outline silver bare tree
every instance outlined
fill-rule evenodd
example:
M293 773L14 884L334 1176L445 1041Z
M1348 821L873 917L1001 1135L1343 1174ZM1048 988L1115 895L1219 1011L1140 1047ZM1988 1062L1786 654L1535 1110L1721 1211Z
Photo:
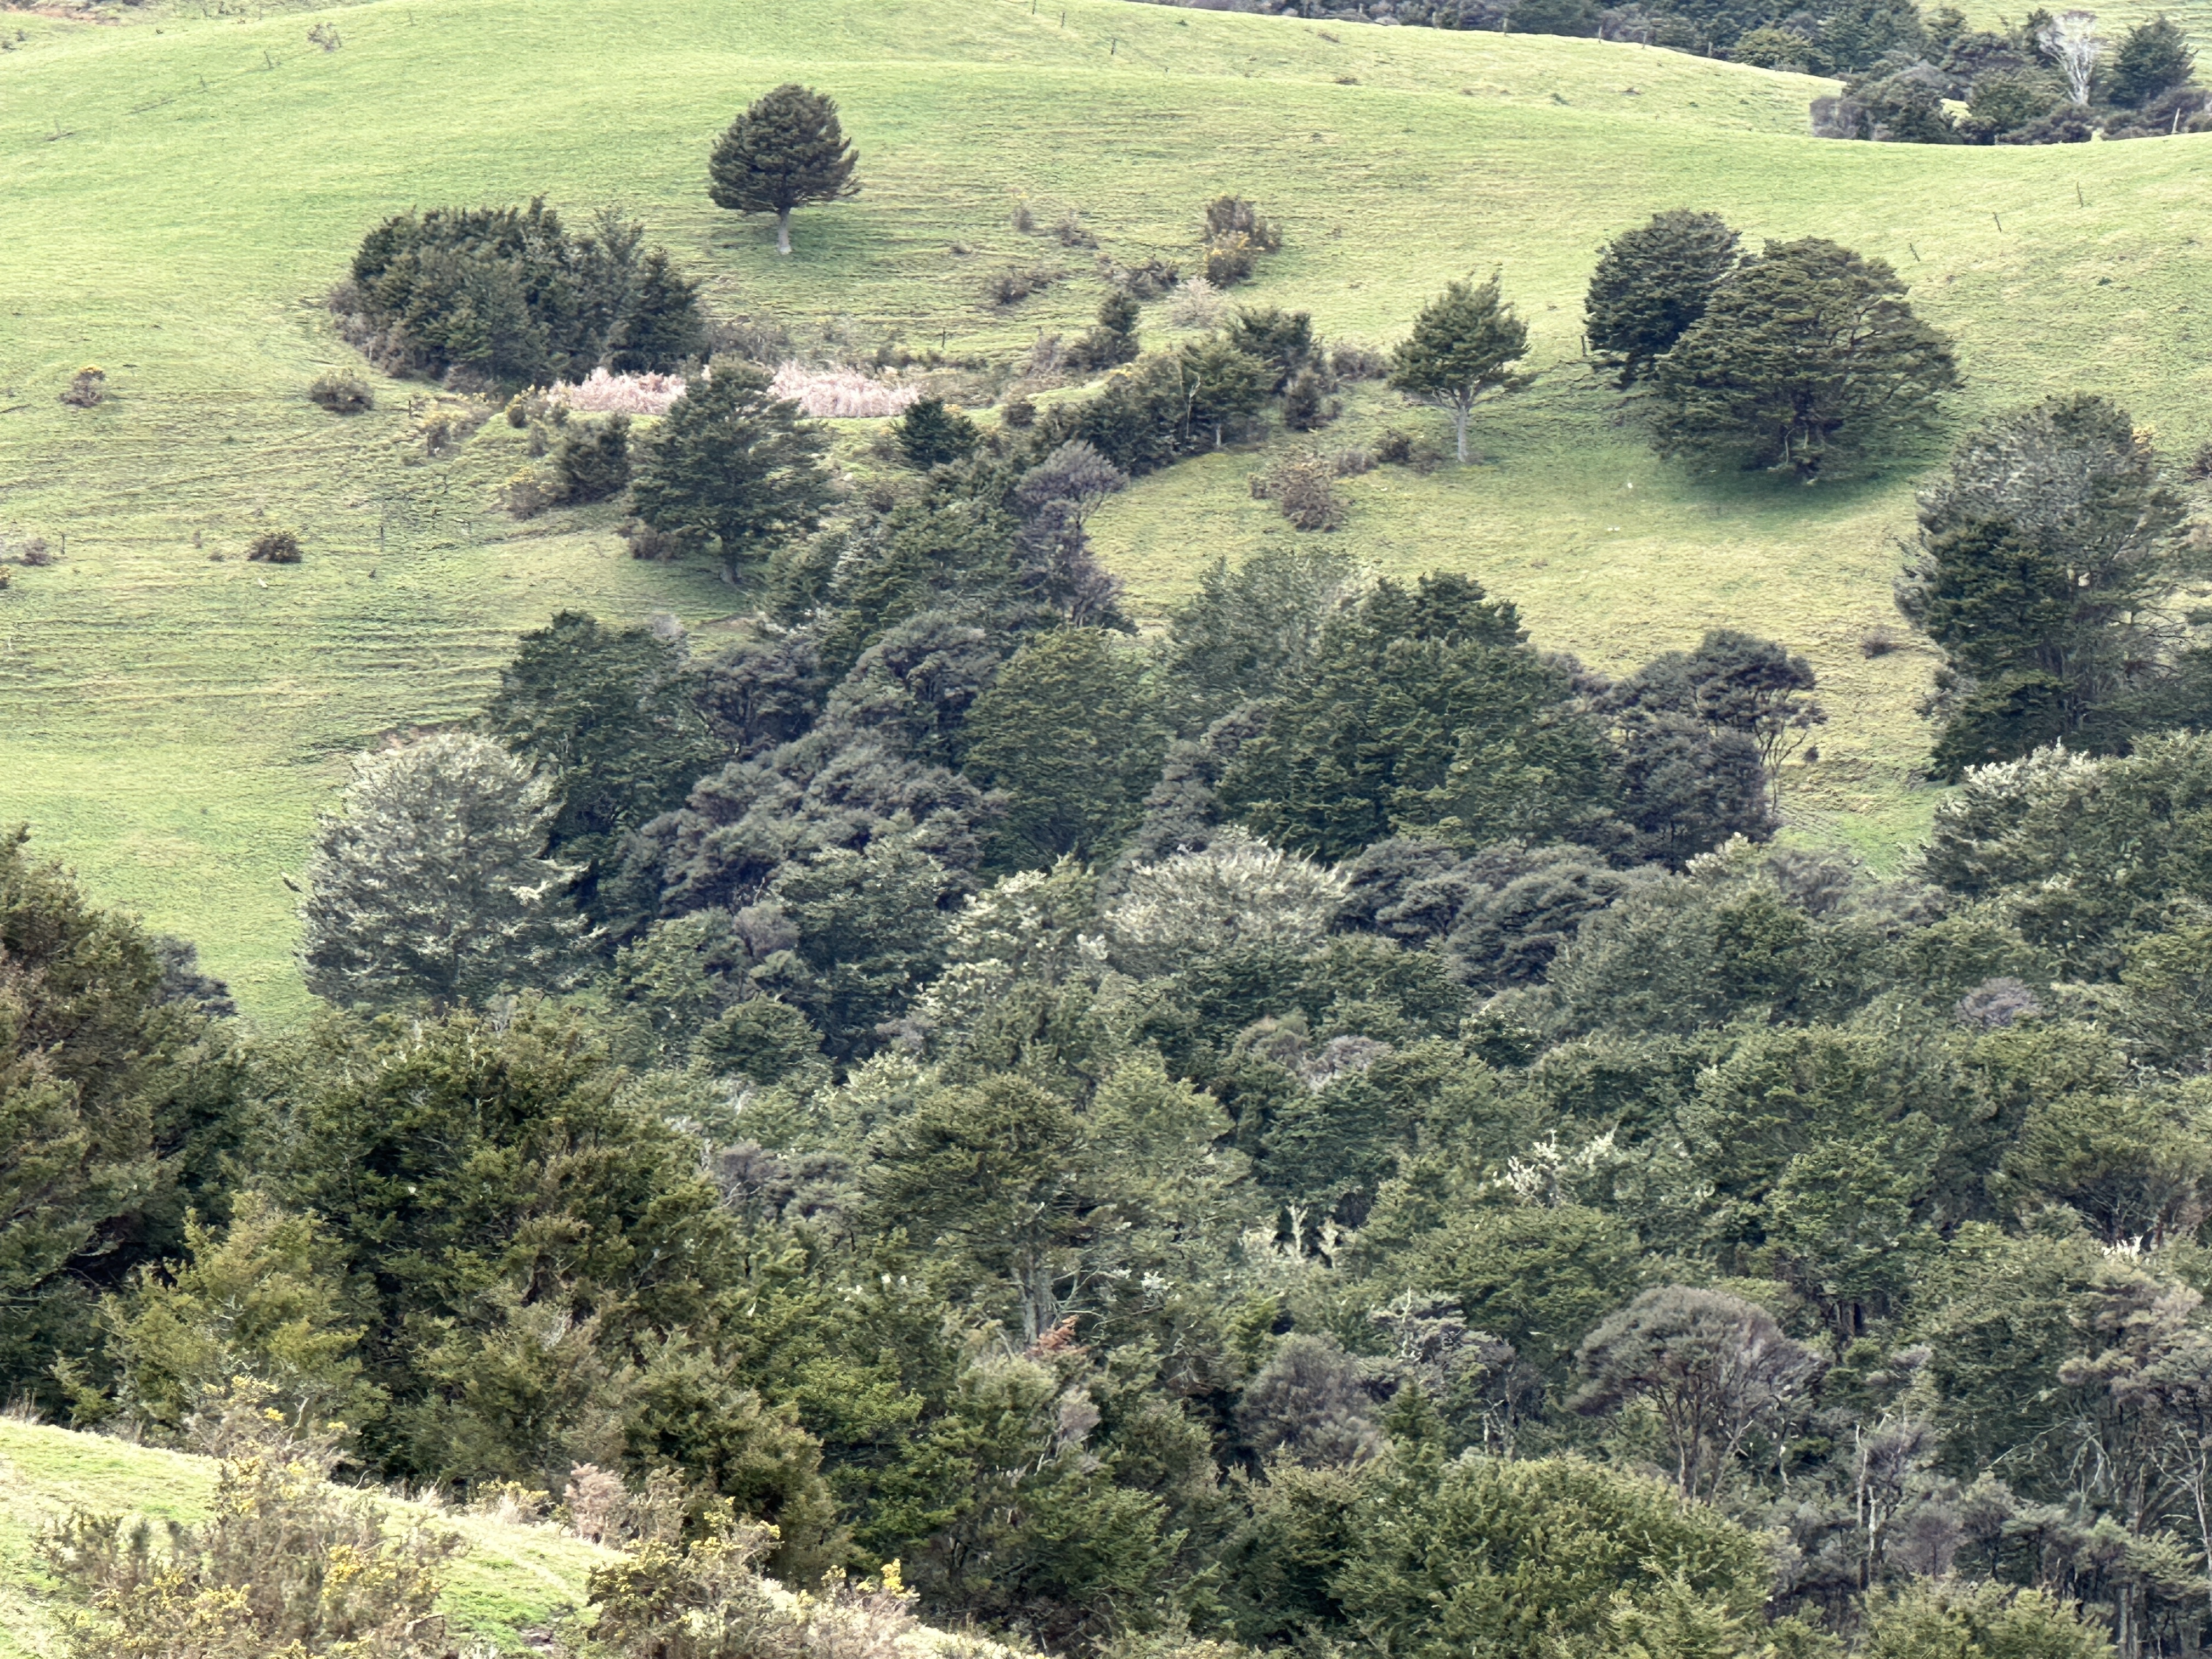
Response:
M2106 41L2096 31L2096 15L2090 11L2072 9L2062 13L2038 32L2038 41L2043 51L2057 63L2066 81L2073 104L2078 106L2087 106L2094 70L2106 49Z

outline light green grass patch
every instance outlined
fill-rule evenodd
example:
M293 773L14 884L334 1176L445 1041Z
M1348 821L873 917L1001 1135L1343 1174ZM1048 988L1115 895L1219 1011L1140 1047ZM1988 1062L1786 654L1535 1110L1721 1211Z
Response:
M38 1562L34 1545L40 1530L76 1510L189 1522L205 1516L218 1470L210 1459L0 1417L0 1659L54 1652L50 1584ZM582 1603L586 1580L592 1568L614 1559L612 1553L547 1527L510 1526L478 1516L442 1514L392 1500L395 1520L422 1519L462 1535L467 1547L453 1565L441 1605L458 1632L492 1643L502 1652L526 1651L524 1632L542 1628Z

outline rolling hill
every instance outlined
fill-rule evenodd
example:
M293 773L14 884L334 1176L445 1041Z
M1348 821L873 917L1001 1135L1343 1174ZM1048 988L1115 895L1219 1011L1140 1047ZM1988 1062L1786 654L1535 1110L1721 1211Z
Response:
M1927 739L1914 711L1930 659L1913 648L1865 657L1911 513L1911 468L1850 486L1693 478L1655 460L1578 356L1579 298L1599 242L1662 207L1711 207L1758 239L1822 234L1896 263L1927 315L1957 335L1967 380L1960 420L2061 388L2109 391L2181 455L2212 437L2201 347L2212 137L2039 149L1831 144L1806 137L1804 104L1827 83L1596 41L1336 26L1091 0L821 0L805 7L678 0L620 14L568 0L377 0L331 11L337 50L308 42L307 12L162 3L118 23L7 12L0 64L0 540L66 539L66 557L0 593L0 820L22 819L97 892L191 938L257 1015L300 1008L287 889L349 753L380 732L465 715L521 629L565 606L630 621L664 610L710 632L742 604L707 570L632 562L605 507L513 523L488 498L521 459L522 436L495 421L450 459L423 463L411 437L428 389L380 381L375 413L341 421L303 397L317 372L354 363L319 302L368 225L409 205L547 198L571 211L619 200L707 283L719 312L779 317L807 334L1003 361L1086 319L1102 292L1089 252L1012 228L1018 198L1045 224L1074 210L1115 258L1192 257L1198 204L1222 190L1251 196L1286 232L1249 295L1309 310L1325 334L1386 344L1448 276L1495 268L1534 327L1537 386L1478 420L1481 465L1354 479L1342 546L1386 571L1464 568L1519 603L1538 641L1617 669L1725 622L1775 635L1814 657L1834 720L1787 797L1803 832L1893 860L1933 802L1911 775ZM744 100L788 78L832 92L863 155L860 199L799 216L793 258L778 260L769 227L713 210L701 186L707 144ZM1099 516L1095 533L1144 613L1156 616L1205 562L1296 533L1246 490L1249 453L1205 458L1146 480ZM992 307L984 278L1012 263L1058 264L1066 279L1018 307ZM1432 421L1370 386L1324 441ZM245 542L270 522L301 529L307 562L275 570L240 562ZM113 395L91 410L57 401L82 363L102 366Z

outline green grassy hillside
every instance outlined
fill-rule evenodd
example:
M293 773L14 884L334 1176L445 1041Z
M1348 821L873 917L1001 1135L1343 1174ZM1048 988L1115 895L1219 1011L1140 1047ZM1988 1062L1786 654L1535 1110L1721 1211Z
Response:
M216 1466L211 1459L125 1444L111 1439L0 1418L0 1659L25 1659L48 1652L52 1626L33 1544L40 1528L76 1510L189 1521L203 1516L215 1486ZM582 1603L586 1580L593 1565L614 1559L610 1553L546 1527L509 1526L477 1516L447 1515L437 1523L462 1534L468 1547L453 1565L442 1605L456 1630L505 1651L528 1651L521 1638Z
M1538 638L1612 667L1739 622L1812 653L1836 720L1791 798L1803 824L1887 856L1927 810L1908 775L1926 739L1911 711L1929 665L1915 651L1864 659L1858 641L1887 616L1893 537L1910 526L1910 472L1849 488L1689 479L1654 460L1574 359L1580 294L1597 243L1660 207L1711 206L1757 237L1826 234L1899 263L1929 316L1959 334L1969 381L1961 417L2063 386L2111 390L2179 450L2212 436L2198 347L2209 138L2002 151L1825 143L1805 137L1804 104L1824 83L1600 42L1357 27L1076 0L830 0L799 7L678 0L622 12L564 0L380 0L333 12L340 50L310 46L306 15L161 13L117 27L6 14L28 39L0 62L0 538L69 537L67 559L0 594L0 818L27 817L97 891L189 935L258 1013L298 1007L287 890L348 752L382 732L465 713L518 629L567 605L633 620L661 608L708 623L733 603L708 573L629 562L605 514L507 522L487 494L520 459L520 435L494 424L450 463L404 464L414 388L382 383L375 414L340 422L301 395L319 369L351 362L318 303L369 222L410 204L547 197L579 210L618 198L702 275L719 308L1001 357L1085 319L1101 293L1085 252L1012 231L1008 207L1026 195L1043 222L1077 209L1114 256L1189 256L1197 204L1223 189L1251 195L1285 228L1252 296L1311 309L1324 331L1384 343L1446 276L1497 266L1535 327L1538 387L1480 423L1482 466L1356 479L1344 546L1386 570L1462 568L1521 603ZM710 137L751 95L793 77L833 91L863 154L861 198L800 216L794 258L779 262L767 227L712 210L701 184ZM1206 561L1291 532L1244 488L1255 459L1235 454L1149 478L1100 516L1100 541L1153 612ZM1006 313L984 303L985 275L1012 261L1061 263L1070 280ZM298 524L307 562L271 571L237 559L258 525ZM56 396L84 362L106 368L114 396L95 410L65 409ZM1337 430L1346 439L1407 416L1370 389Z

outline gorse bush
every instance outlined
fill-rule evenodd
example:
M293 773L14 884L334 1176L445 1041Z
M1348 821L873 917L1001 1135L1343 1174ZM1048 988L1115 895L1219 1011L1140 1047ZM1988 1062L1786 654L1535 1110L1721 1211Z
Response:
M444 1620L434 1611L447 1563L462 1547L458 1536L401 1522L377 1498L343 1493L325 1483L335 1458L327 1438L287 1431L282 1413L262 1408L266 1396L247 1384L204 1407L216 1419L205 1431L224 1457L209 1518L191 1525L78 1511L40 1541L44 1562L82 1613L64 1626L68 1652L89 1659L125 1655L153 1659L272 1653L362 1655L364 1659L443 1659L450 1651Z
M258 533L249 544L246 557L249 562L285 564L301 562L302 554L297 533L288 528L272 528Z

